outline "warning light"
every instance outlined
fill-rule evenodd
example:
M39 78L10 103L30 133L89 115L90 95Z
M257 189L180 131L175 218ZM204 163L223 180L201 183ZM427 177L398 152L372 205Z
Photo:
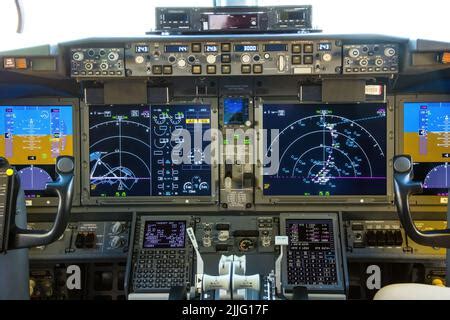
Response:
M14 170L10 168L6 170L6 175L8 176L12 176L14 174Z
M16 66L16 69L27 69L27 60L24 58L16 58L15 62Z
M444 64L449 64L450 62L450 52L446 52L442 54L441 57L441 62Z

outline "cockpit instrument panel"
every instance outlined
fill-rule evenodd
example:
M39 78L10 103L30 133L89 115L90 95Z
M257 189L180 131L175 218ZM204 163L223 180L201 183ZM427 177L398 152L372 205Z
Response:
M206 104L171 104L169 105L141 105L89 106L89 194L91 198L166 197L210 197L214 194L211 164L211 106Z
M262 106L262 126L265 131L264 145L262 152L264 163L262 182L263 196L333 197L338 196L382 196L387 194L387 105L383 103L343 104L303 104L264 102Z
M73 105L64 103L52 105L41 105L36 104L18 105L0 105L0 154L5 156L18 172L26 197L31 201L43 200L43 204L50 204L51 200L43 199L55 196L50 194L45 191L47 183L51 182L56 178L55 163L58 156L67 155L74 156L74 148Z

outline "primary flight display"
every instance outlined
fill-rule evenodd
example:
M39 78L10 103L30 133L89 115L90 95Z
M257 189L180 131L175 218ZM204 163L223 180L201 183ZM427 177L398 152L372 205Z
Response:
M13 106L0 106L0 154L5 156L18 172L26 197L35 198L54 196L46 193L45 189L47 183L52 181L56 178L55 167L57 156L67 155L72 156L74 151L73 132L73 110L71 105L15 105Z

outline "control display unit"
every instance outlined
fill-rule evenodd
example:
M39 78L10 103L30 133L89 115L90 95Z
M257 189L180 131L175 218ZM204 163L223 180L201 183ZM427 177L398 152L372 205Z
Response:
M185 218L173 216L167 216L158 218L150 215L137 215L134 219L133 227L135 239L133 247L131 261L131 269L132 291L137 292L166 292L174 286L188 286L191 275L192 254L190 245L187 239L186 230L190 226L191 220Z
M74 155L74 138L73 117L74 113L73 105L63 103L56 105L0 105L0 154L6 157L10 163L15 167L21 180L21 184L27 198L34 199L54 197L53 193L49 194L45 191L47 183L51 182L56 178L55 163L58 156L66 155L70 156Z
M427 198L423 196L430 196L447 197L450 184L450 172L448 164L450 157L450 100L443 102L420 101L414 102L403 102L403 153L411 155L414 162L414 179L423 182L423 194L415 197L416 199Z
M186 221L146 221L144 229L144 239L143 248L185 248Z
M347 104L293 104L264 102L262 106L262 128L266 130L263 150L264 164L262 182L263 196L302 196L306 197L361 196L382 196L387 194L387 159L386 155L387 143L387 107L385 103Z
M114 198L141 197L212 197L211 148L208 149L211 124L211 106L204 104L173 104L169 105L151 105L89 106L89 127L89 193L91 197Z
M311 214L291 214L291 215L281 215L281 230L289 239L284 259L284 263L282 281L287 290L291 289L297 286L306 286L311 293L317 290L336 290L343 289L343 276L341 264L340 249L340 244L338 240L337 216L332 214L321 214L317 215Z

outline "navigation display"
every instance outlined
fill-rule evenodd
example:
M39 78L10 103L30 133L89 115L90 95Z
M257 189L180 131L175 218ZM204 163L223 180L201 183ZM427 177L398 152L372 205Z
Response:
M72 106L66 105L37 106L27 105L0 106L0 155L5 156L18 172L26 198L52 197L54 194L47 194L45 190L46 184L56 179L55 165L57 157L64 155L73 156L73 113Z
M414 163L414 173L415 179L423 182L424 195L448 196L450 174L448 164L450 157L450 102L406 102L404 105L404 127L403 152L412 156Z
M268 131L265 135L264 150L263 195L294 196L340 196L387 195L386 140L387 123L386 116L386 103L368 103L366 104L331 105L309 104L263 104L263 128Z
M157 249L162 248L185 248L186 221L146 221L144 228L144 237L143 248L153 248Z
M337 259L332 220L286 220L286 234L289 238L289 243L287 253L287 259L288 285L309 285L313 286L324 285L329 286L338 284Z
M210 156L209 152L205 152L208 142L204 138L210 128L211 116L211 109L209 105L154 105L150 106L91 106L89 110L89 144L90 166L90 197L168 196L206 196L211 195L211 175Z

